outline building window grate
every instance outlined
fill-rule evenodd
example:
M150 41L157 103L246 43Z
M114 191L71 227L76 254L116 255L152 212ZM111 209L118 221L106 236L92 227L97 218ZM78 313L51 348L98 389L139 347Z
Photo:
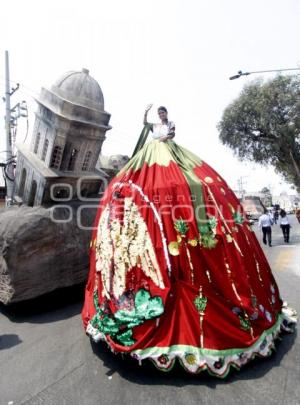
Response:
M37 153L39 146L41 136L39 132L36 137L34 148L34 153Z
M90 161L92 154L92 152L91 151L87 151L85 155L84 161L82 167L82 171L87 171L89 168Z
M71 152L71 153L68 166L68 170L70 171L74 170L75 166L75 164L78 153L77 149L73 148Z
M53 150L53 152L50 167L53 168L58 169L60 164L62 153L62 148L59 146L55 146Z
M42 160L45 161L47 153L49 143L48 139L46 139L43 146L42 155Z

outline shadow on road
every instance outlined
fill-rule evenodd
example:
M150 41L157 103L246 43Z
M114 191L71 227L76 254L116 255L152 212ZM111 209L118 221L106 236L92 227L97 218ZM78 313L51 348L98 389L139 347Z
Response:
M84 296L84 284L74 286L57 290L34 299L13 304L6 306L0 303L0 313L9 318L12 322L21 323L25 322L30 323L35 323L39 324L53 322L70 318L71 317L80 313L82 308Z
M232 367L229 374L225 379L221 379L211 376L205 371L197 375L191 374L185 371L177 361L172 370L168 372L157 370L153 363L147 360L143 361L142 366L138 365L138 362L127 355L113 354L104 342L97 344L91 341L92 350L97 357L102 361L104 366L108 368L107 377L111 376L117 372L123 378L134 383L144 385L167 385L176 387L190 385L204 385L213 388L219 385L228 384L235 381L257 379L262 377L271 369L275 367L279 367L283 358L292 347L296 338L297 332L290 334L282 334L280 338L276 340L276 349L272 351L272 355L266 358L261 358L257 357L238 371Z
M0 335L0 350L3 350L8 349L21 343L22 343L22 341L19 337L18 335L14 334L2 334L4 335Z

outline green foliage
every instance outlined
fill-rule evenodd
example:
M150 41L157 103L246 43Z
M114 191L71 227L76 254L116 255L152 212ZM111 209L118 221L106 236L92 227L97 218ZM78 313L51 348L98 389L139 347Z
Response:
M257 80L245 86L239 97L226 108L218 126L221 142L230 147L240 159L245 159L266 165L270 164L274 166L276 171L284 176L286 180L296 185L300 190L300 75L280 76L266 82Z
M262 193L266 195L270 195L271 193L269 189L270 188L264 187L263 187L261 191L261 193Z
M262 188L261 193L264 195L261 198L262 203L266 206L271 206L272 204L272 196L271 192L268 187L263 187L263 190Z

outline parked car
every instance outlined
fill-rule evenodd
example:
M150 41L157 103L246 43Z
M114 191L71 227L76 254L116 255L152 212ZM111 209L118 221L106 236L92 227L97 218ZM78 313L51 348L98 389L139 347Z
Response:
M253 218L251 212L247 211L249 212L246 212L246 217L248 220L251 226L252 225L255 223L255 218Z

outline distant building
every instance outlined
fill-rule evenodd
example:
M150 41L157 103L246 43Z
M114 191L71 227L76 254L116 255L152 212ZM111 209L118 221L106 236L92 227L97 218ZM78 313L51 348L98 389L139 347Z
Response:
M77 199L81 196L86 197L97 194L103 179L107 177L104 171L96 167L106 132L112 128L109 124L110 116L104 109L104 100L102 91L97 81L90 76L88 70L84 69L82 71L68 72L58 79L50 89L42 88L40 95L36 100L38 105L31 144L28 149L22 144L17 144L18 152L15 186L15 196L20 202L33 206L52 203L55 199Z
M300 199L298 196L294 195L289 195L289 194L285 192L281 192L279 196L274 196L273 198L274 204L277 204L282 208L287 211L292 211L296 209L299 205Z
M258 219L258 218L264 211L265 207L262 202L260 197L256 195L246 195L241 201L241 203L246 213L250 215L254 219Z

